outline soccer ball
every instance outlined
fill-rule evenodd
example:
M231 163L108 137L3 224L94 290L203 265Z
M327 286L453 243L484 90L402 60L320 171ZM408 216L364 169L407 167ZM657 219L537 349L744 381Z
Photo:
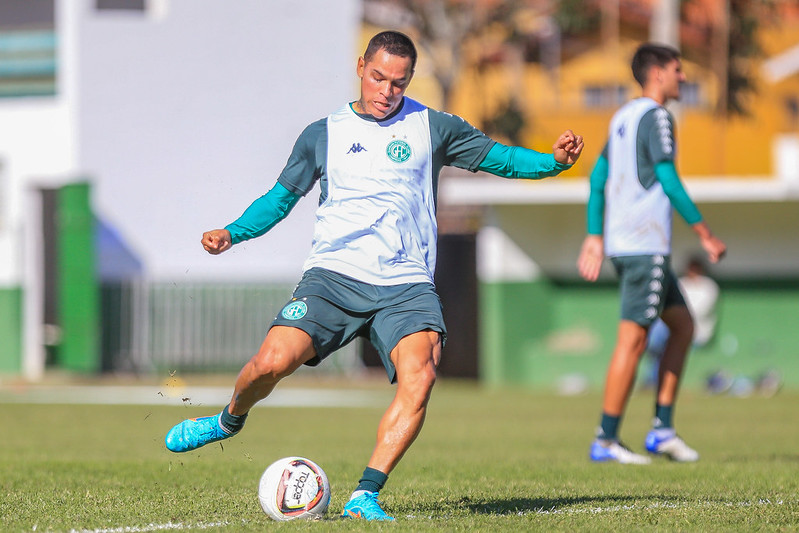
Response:
M260 479L258 493L261 506L265 513L275 520L284 521L299 519L322 519L329 505L331 495L329 481L321 467L309 459L301 457L286 457L274 462L264 472Z

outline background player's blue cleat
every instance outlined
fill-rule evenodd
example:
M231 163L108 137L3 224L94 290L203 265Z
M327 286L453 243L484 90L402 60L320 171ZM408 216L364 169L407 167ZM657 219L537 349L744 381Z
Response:
M606 441L599 439L595 439L591 446L590 455L591 460L595 462L617 462L621 464L647 464L651 463L650 458L633 452L618 441Z
M700 455L696 451L688 446L676 433L673 429L653 429L647 435L645 441L645 448L652 454L665 456L674 461L679 462L693 462L698 461Z
M353 518L369 520L386 521L391 521L396 520L390 516L381 508L377 499L378 493L374 492L364 491L362 494L352 499L345 505L344 510L341 516L345 518Z
M184 452L194 450L207 444L227 438L236 433L229 433L222 429L219 421L221 414L210 416L202 417L185 420L172 428L167 434L165 438L166 447L173 452Z

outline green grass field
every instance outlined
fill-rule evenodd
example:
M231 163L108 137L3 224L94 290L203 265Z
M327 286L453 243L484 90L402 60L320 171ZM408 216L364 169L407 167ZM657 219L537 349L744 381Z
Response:
M373 524L338 519L339 512L358 478L372 449L376 424L393 391L389 385L369 385L378 405L360 408L255 408L242 435L188 454L174 455L163 448L163 433L182 418L213 413L216 407L0 404L0 412L5 428L0 449L0 531L85 531L130 532L173 530L236 531L292 530L311 531L424 530L473 531L799 531L799 394L787 390L772 398L713 397L690 391L684 393L676 416L680 433L703 454L699 463L685 465L659 460L647 467L589 463L586 453L598 418L599 394L565 397L518 389L489 390L465 383L442 381L437 385L424 431L391 477L380 498L397 523ZM259 476L271 461L287 455L307 456L321 464L330 478L333 495L326 521L274 523L260 510L256 493ZM651 393L635 393L621 435L632 448L641 452L651 413Z

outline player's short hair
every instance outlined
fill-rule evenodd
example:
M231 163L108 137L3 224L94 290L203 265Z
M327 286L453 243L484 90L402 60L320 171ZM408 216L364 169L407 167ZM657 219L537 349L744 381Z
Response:
M663 67L670 62L680 58L680 52L673 47L649 43L645 43L640 46L635 53L632 62L632 72L635 79L642 87L645 85L647 76L650 68L654 66Z
M379 50L383 49L390 54L411 59L411 71L415 69L417 58L417 52L413 43L409 37L402 33L395 31L384 31L373 36L369 42L363 56L366 62L370 61Z

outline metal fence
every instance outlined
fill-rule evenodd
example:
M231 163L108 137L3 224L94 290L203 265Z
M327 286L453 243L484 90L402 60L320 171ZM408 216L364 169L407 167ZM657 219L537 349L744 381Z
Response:
M147 373L179 370L193 372L218 372L237 371L259 348L273 319L290 297L294 286L284 285L198 283L187 284L167 283L128 282L119 284L104 284L102 288L102 366L104 371ZM322 363L319 370L335 373L346 373L363 368L356 343L352 343Z

